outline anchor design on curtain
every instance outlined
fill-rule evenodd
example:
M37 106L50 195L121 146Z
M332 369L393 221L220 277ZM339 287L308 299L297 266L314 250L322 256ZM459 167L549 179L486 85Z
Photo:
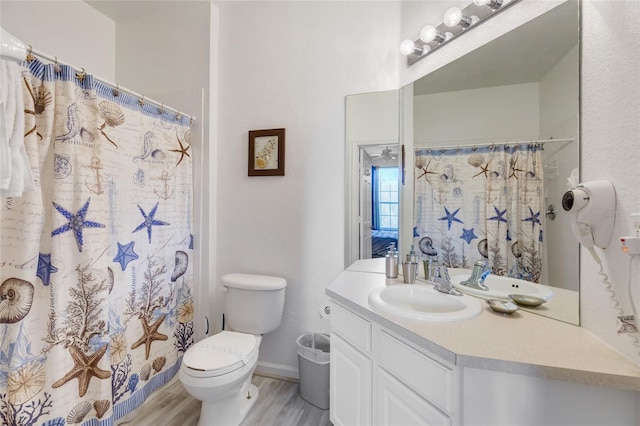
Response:
M476 260L487 260L493 274L510 276L538 283L542 273L543 243L543 227L539 216L543 206L543 169L540 147L534 143L518 145L492 145L468 148L420 149L415 150L415 185L414 244L419 247L423 255L437 258L439 262L449 267L470 268Z
M90 75L78 75L68 66L45 65L36 59L24 65L22 76L25 111L25 146L36 182L36 190L15 198L0 200L0 423L8 425L56 425L77 424L110 425L143 403L150 393L176 375L184 352L193 344L192 251L192 161L188 152L190 133L188 117L169 119L100 83ZM155 183L159 178L163 185L159 191Z

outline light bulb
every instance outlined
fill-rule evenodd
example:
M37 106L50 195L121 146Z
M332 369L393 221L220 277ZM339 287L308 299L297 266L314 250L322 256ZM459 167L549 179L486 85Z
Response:
M450 27L455 27L461 22L462 18L462 11L457 7L452 7L446 11L444 17L444 24Z
M487 6L494 10L495 10L499 9L502 5L502 0L473 0L473 3L478 6Z
M413 53L415 53L416 49L416 47L414 41L409 39L405 39L400 45L400 50L401 54L407 56Z
M423 42L427 43L432 41L436 39L438 33L436 29L433 25L425 25L421 30L420 34L420 38Z
M444 19L444 24L450 27L460 26L462 29L466 29L475 23L479 22L479 18L476 16L471 17L463 15L461 10L457 7L452 7L445 12Z
M426 54L431 51L431 47L427 45L423 45L422 47L418 47L413 40L407 39L402 42L400 46L400 53L406 56L413 54L421 56Z
M453 34L449 32L443 33L438 32L436 28L432 25L426 25L421 29L420 36L421 41L425 43L429 43L435 40L438 44L448 40L453 37Z

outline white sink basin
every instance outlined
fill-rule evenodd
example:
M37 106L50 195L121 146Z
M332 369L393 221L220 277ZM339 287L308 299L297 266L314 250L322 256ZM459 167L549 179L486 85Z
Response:
M543 285L530 282L518 279L489 274L483 284L488 287L488 291L476 289L461 285L460 282L467 280L471 274L467 273L462 275L452 275L451 278L454 288L466 293L483 298L497 298L509 300L509 294L518 294L537 297L546 300L550 300L553 296L553 292L550 288Z
M467 296L455 296L439 292L430 285L408 284L399 284L376 289L369 294L369 303L372 309L410 319L429 322L446 322L466 320L478 316L482 311L482 306L478 299Z

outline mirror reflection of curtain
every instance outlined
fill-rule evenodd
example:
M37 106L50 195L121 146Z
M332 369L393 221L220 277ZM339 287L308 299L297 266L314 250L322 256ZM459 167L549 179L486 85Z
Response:
M437 258L440 263L450 267L471 268L474 261L482 259L487 261L493 273L539 282L542 269L543 233L541 215L543 208L543 168L541 150L537 143L516 145L494 145L463 148L415 149L415 184L414 245L418 247L423 255Z

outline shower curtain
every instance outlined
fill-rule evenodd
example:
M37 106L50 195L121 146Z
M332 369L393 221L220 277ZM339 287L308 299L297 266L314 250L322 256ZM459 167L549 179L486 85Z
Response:
M25 143L37 189L19 198L3 198L0 210L0 416L2 425L110 424L140 405L153 390L166 382L177 373L182 355L193 342L192 257L192 173L189 118L172 114L100 82L68 66L44 64L35 59L24 66L21 80L25 103Z
M518 145L499 144L465 148L415 149L415 179L414 244L423 255L430 257L449 267L471 268L475 260L486 260L493 274L510 276L539 283L542 270L543 229L540 215L543 208L543 169L540 145L533 143Z

